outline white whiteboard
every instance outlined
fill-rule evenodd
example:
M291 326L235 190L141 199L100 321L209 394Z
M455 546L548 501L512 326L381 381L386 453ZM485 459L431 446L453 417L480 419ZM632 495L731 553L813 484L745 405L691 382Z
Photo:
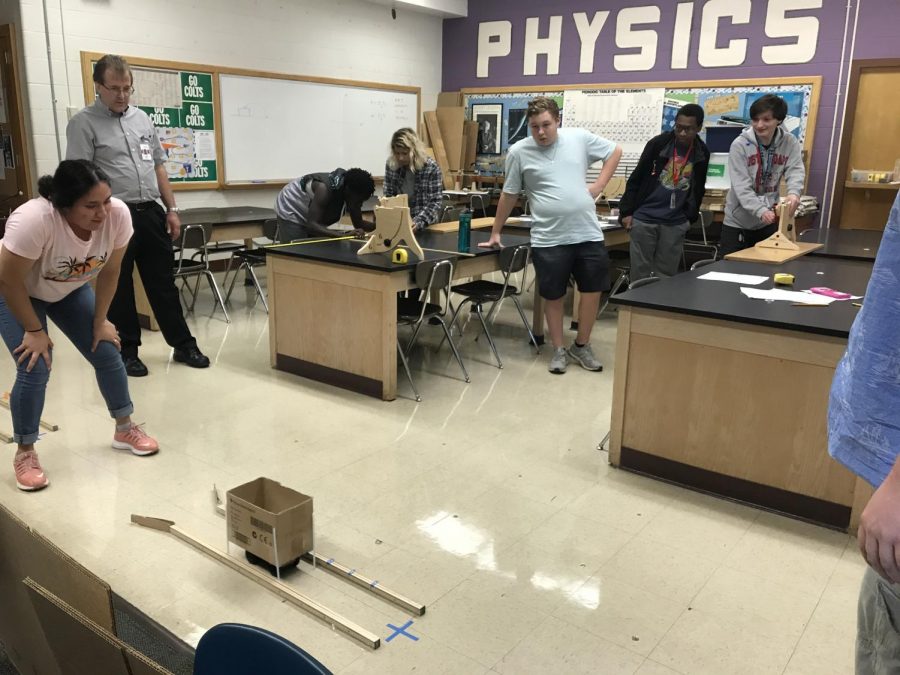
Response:
M375 175L383 175L391 135L401 127L418 128L418 93L284 79L221 74L219 78L222 139L225 183L280 181L290 180L311 172L327 172L339 167L345 168L360 167Z

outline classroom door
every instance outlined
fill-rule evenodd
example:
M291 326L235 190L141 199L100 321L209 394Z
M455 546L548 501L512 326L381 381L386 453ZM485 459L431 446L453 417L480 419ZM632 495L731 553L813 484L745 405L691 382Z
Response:
M8 24L0 26L0 112L0 215L5 223L5 217L19 205L31 198L30 162L26 146L22 105L20 70L18 66L18 55L14 26Z
M891 207L897 194L897 186L886 184L854 183L850 181L852 170L893 171L895 164L900 158L900 118L897 113L900 102L900 60L893 59L889 61L861 62L854 64L848 95L848 109L844 127L835 203L832 212L832 224L836 215L839 228L883 230Z

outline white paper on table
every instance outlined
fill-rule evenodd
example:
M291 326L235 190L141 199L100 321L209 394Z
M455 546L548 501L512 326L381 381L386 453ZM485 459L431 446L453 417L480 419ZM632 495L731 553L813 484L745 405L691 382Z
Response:
M820 295L801 291L791 291L780 289L762 289L743 287L740 289L743 294L752 299L775 300L787 301L800 304L820 306L826 306L835 301L835 298Z
M707 280L723 281L728 282L746 284L755 286L762 283L768 279L768 276L749 275L718 272L711 271L698 277L698 279Z

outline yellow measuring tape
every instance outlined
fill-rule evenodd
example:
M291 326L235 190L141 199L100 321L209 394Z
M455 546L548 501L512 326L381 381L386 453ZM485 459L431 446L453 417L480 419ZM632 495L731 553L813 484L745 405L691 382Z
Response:
M266 245L261 248L265 249L283 247L287 246L302 245L316 243L354 239L357 237L351 236L343 236L343 237L308 239L298 241L283 243Z
M360 243L364 243L366 239L360 239L354 236L343 236L343 237L308 239L291 242L266 245L260 248L267 249L316 243L329 242L345 240L354 240ZM394 251L392 259L393 262L402 264L408 262L408 254L404 247L398 247ZM428 251L463 257L475 257L475 254L462 252L437 249L423 248L423 251ZM403 254L404 259L400 260L396 257L398 252Z

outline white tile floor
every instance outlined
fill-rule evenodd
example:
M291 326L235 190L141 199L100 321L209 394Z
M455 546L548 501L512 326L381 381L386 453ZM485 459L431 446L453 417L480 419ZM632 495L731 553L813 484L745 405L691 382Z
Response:
M851 673L857 590L864 567L850 537L612 469L596 445L608 429L615 319L611 313L597 323L593 343L607 370L592 374L573 365L564 377L547 373L548 350L534 357L511 306L502 310L495 333L506 367L498 371L472 323L461 345L473 382L464 384L448 351L417 350L412 365L424 402L403 398L389 404L274 371L269 366L267 317L237 292L230 325L208 315L210 296L202 297L190 324L214 366L202 372L169 362L170 352L158 334L148 334L141 354L152 375L130 381L138 415L163 446L157 458L141 459L109 449L112 429L88 366L59 335L45 414L61 431L45 435L38 447L53 484L40 494L16 491L9 447L0 500L177 634L194 643L209 626L235 620L270 628L307 649L337 673L696 673ZM168 518L211 545L224 548L224 520L212 510L211 484L226 488L264 474L315 497L318 550L429 606L409 629L419 640L399 636L373 653L167 535L128 524L131 512ZM305 569L289 583L384 638L412 616L322 572ZM8 390L13 368L7 360L1 371ZM411 392L401 376L401 396Z

